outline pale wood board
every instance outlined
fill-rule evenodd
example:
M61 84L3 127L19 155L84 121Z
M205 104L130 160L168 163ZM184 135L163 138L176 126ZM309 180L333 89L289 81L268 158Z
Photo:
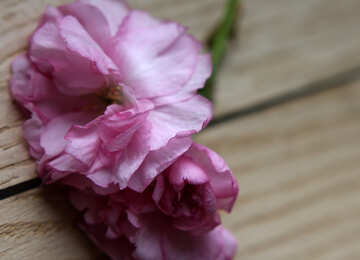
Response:
M315 81L320 80L359 65L360 61L360 15L360 0L309 0L305 1L293 0L244 0L243 5L243 22L238 24L239 40L231 45L230 53L225 62L219 77L216 98L215 115L221 115L227 112L244 107L271 97L300 87Z
M88 260L106 259L77 227L75 219L75 213L66 200L63 193L57 192L48 192L38 188L7 199L0 202L0 259L13 260L17 260L21 259L28 260L46 260L55 258L61 260Z
M29 1L15 0L0 0L0 33L1 37L0 44L0 148L0 189L8 187L36 177L34 166L29 159L26 146L23 139L22 126L24 119L16 106L12 103L8 88L8 82L10 75L10 66L11 62L17 54L25 51L28 37L34 29L40 16L47 4L56 5L71 2L71 0L33 0ZM203 41L218 21L222 14L224 0L209 0L195 1L191 0L179 1L155 0L135 0L129 2L132 7L149 11L151 14L159 18L178 21L189 27L189 31Z
M351 85L278 107L271 110L225 124L208 130L197 136L196 141L209 146L222 155L236 174L240 187L239 198L232 214L223 216L225 226L234 232L239 244L237 259L246 260L286 260L290 259L295 260L314 259L319 260L360 259L360 249L359 245L360 235L360 116L360 81Z
M231 215L223 214L223 224L234 232L239 246L236 260L289 260L315 259L320 260L358 260L360 256L360 248L358 244L360 237L360 148L360 117L360 82L288 104L251 117L233 121L206 131L195 138L197 142L208 145L222 155L231 167L239 182L240 191L238 200ZM0 201L0 253L6 259L20 259L27 254L36 254L37 259L47 259L50 255L59 259L88 259L81 256L88 254L86 243L74 228L73 210L63 210L62 202L66 204L65 199L55 199L38 189ZM73 255L63 255L59 247L70 248ZM37 226L45 226L47 232L37 231ZM9 226L13 228L11 235L4 235ZM20 234L22 239L13 239ZM28 227L17 223L27 223ZM56 228L61 225L61 232ZM17 253L17 247L22 250ZM47 250L41 249L46 245Z

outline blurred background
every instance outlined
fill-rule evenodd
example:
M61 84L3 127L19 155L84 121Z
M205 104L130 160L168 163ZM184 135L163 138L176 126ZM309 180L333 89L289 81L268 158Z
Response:
M223 156L237 177L240 187L239 197L231 215L223 214L224 225L232 231L238 240L237 260L301 260L308 259L327 260L360 259L360 89L360 0L242 0L238 8L235 35L227 44L227 50L218 73L214 95L215 106L213 123L202 133L196 137L196 141L209 146ZM66 259L99 259L86 239L74 226L68 215L69 207L54 208L62 198L50 195L44 202L44 191L35 188L0 201L0 259L32 259L29 254L41 260L55 257ZM0 0L0 7L0 123L0 190L34 179L35 173L33 164L29 159L21 138L21 116L11 102L8 93L9 65L14 56L26 48L26 39L34 28L38 18L46 4L57 5L71 1L61 0ZM179 21L189 27L190 32L205 44L216 29L222 19L227 0L128 0L132 7L146 10L157 17Z

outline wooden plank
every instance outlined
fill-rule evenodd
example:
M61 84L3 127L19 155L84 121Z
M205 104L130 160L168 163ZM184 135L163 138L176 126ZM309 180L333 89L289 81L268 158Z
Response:
M237 259L301 260L306 259L328 260L349 259L355 260L360 259L359 241L360 237L360 148L360 117L360 82L272 109L241 120L236 120L206 131L196 137L196 141L209 146L224 156L238 178L240 189L239 197L232 215L224 215L224 224L235 233L239 243Z
M239 180L240 188L239 198L231 215L223 215L224 225L233 231L239 241L239 249L236 259L301 260L307 259L328 260L346 259L351 260L359 260L360 254L358 243L360 236L360 175L359 171L360 141L358 137L360 132L360 82L348 86L282 106L255 116L231 122L206 131L196 138L198 142L208 145L222 155L230 165ZM63 199L55 199L39 190L35 190L0 201L0 256L6 259L14 254L15 259L23 259L22 256L35 254L38 259L48 259L49 256L61 259L73 259L63 255L64 251L73 253L75 259L86 259L88 248L76 231L70 209L62 210ZM16 228L19 222L32 224L22 224L9 235L3 235L9 226ZM42 250L45 245L48 250Z
M68 203L65 198L61 198L62 194L37 189L1 201L0 214L0 258L9 260L28 259L32 259L47 260L55 257L62 260L107 259L95 247L88 239L75 225L73 210Z
M221 115L227 112L244 107L282 93L347 70L360 64L360 25L360 0L309 0L305 1L291 0L245 0L240 39L232 45L231 52L228 56L220 74L217 89L215 115Z
M38 19L47 4L58 5L72 0L34 0L30 1L10 0L1 0L0 5L0 32L1 36L0 47L1 51L0 56L0 189L8 187L35 177L34 166L29 159L28 153L22 137L22 124L24 119L16 106L12 103L8 88L8 82L10 75L10 63L17 54L25 50L28 37L35 27ZM132 7L146 10L155 16L161 18L179 21L189 27L190 32L200 39L204 39L217 22L222 13L222 5L225 0L204 0L200 1L186 0L179 2L160 0L136 0L130 2Z

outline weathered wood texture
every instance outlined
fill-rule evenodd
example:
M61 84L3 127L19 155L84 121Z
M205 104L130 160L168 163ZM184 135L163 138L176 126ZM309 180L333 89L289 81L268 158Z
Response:
M360 81L355 84L282 106L254 116L231 122L206 131L197 137L196 141L207 145L221 154L226 160L236 175L240 186L239 198L232 214L223 217L225 225L235 233L239 243L237 259L297 260L312 259L323 260L360 259L360 249L359 245L360 235L360 137Z
M58 5L62 3L71 2L71 0L34 0L30 1L14 0L0 0L0 33L1 37L0 44L0 148L0 189L8 187L35 177L34 165L29 158L22 136L22 124L24 119L19 111L11 101L8 89L8 82L10 75L10 63L17 54L24 51L27 45L27 38L35 27L38 19L47 4ZM149 0L136 0L129 3L134 7L147 10L155 16L166 19L176 20L184 24L189 27L190 32L200 39L205 39L207 34L210 32L221 16L222 12L223 0L207 0L197 1L189 0L183 1Z
M55 258L61 260L87 260L108 259L99 253L96 248L75 225L73 210L68 203L65 198L61 198L62 194L37 189L1 201L0 214L0 259L9 260L20 260L18 259L30 260L37 259L42 260L46 260Z
M217 100L215 114L219 115L254 103L283 92L291 90L351 68L360 64L360 18L358 14L360 10L360 0L311 0L307 1L289 0L244 0L244 13L239 41L234 43L222 71L219 81L219 89L216 96Z

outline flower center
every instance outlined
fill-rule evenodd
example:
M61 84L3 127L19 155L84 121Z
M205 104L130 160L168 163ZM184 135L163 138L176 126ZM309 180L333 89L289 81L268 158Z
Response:
M98 96L108 105L115 104L122 104L124 100L124 97L122 93L122 87L119 85L114 85L116 86L111 86L103 89L98 92L97 95Z

